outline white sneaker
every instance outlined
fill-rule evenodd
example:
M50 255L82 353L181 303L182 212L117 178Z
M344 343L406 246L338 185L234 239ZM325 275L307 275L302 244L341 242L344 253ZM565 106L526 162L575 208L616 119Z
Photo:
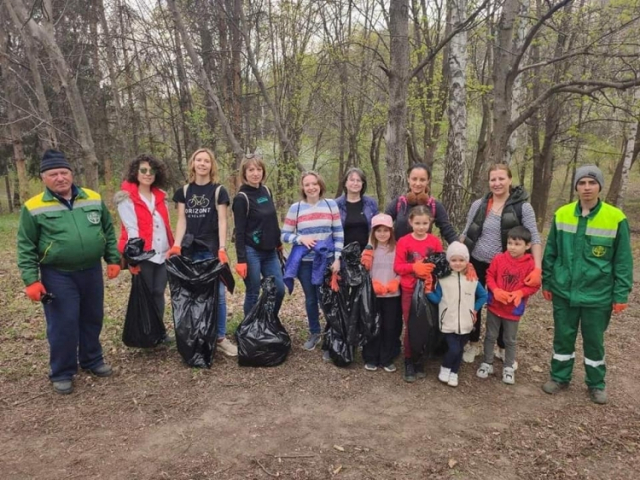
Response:
M463 361L467 363L473 363L476 356L480 354L480 347L477 343L470 343L466 345L463 354Z
M505 349L498 347L494 352L494 357L504 362L505 358Z
M477 377L484 379L488 378L488 376L494 373L494 370L493 365L486 363L483 362L480 366L476 373Z
M509 367L504 367L503 372L502 379L503 383L512 385L515 384L515 374L514 369Z
M449 386L453 387L457 387L458 385L458 374L456 373L451 372L449 377L448 384Z
M451 370L452 369L441 366L440 371L438 377L439 380L444 383L448 383L450 379L451 371Z
M238 348L225 337L223 340L217 343L217 348L224 354L231 357L235 357L238 356Z

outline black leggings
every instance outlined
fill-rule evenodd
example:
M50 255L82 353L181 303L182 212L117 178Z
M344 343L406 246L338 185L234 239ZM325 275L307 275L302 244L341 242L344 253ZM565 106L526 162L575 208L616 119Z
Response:
M470 262L474 267L480 283L486 288L486 276L489 264L478 260L471 256ZM469 339L470 342L478 342L480 338L482 318L482 310L477 311L477 320L471 333ZM497 341L499 348L505 349L503 337L503 330L501 325Z

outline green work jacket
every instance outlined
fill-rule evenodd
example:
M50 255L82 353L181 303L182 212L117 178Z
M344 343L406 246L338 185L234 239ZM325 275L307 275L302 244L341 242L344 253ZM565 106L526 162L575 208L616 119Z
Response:
M103 257L108 264L119 264L119 256L111 216L106 206L97 192L84 188L77 187L78 193L73 203L72 209L60 202L48 189L26 201L21 210L17 240L18 264L25 285L29 285L39 280L39 265L47 265L63 271L76 271L92 267Z
M633 284L633 260L630 241L630 231L627 219L621 210L600 200L598 205L584 218L578 201L562 206L556 211L544 252L542 267L543 271L543 289L568 300L572 306L601 306L616 303L626 303Z

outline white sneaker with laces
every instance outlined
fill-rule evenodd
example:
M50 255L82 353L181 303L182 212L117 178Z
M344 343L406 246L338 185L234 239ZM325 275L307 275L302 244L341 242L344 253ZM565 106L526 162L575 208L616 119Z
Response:
M515 374L514 369L509 367L504 367L503 372L502 379L503 383L512 385L515 384Z
M449 377L448 384L449 386L453 387L457 387L458 385L458 374L456 373L451 372Z
M218 341L217 348L224 354L231 357L238 357L238 348L225 337L222 341Z
M448 383L450 378L451 373L451 369L441 366L440 371L438 377L439 380L444 383Z
M488 376L494 373L494 370L493 365L486 363L483 362L480 366L476 373L477 377L484 379L488 378Z

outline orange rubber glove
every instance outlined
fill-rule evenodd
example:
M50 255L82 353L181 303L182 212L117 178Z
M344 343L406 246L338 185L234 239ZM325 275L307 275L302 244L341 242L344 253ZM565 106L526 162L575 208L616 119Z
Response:
M467 266L465 276L466 280L469 281L474 282L472 281L477 281L478 279L477 273L474 266L470 263L468 263Z
M387 293L392 294L393 294L399 291L400 283L400 281L396 279L397 280L392 280L386 284Z
M374 293L378 296L384 295L388 293L387 289L383 284L378 281L374 280L372 283L374 291Z
M181 247L179 246L174 246L170 248L170 249L167 253L166 257L169 258L172 256L177 255L181 255Z
M619 303L614 303L613 306L613 312L616 314L620 313L628 308L628 304L626 303L623 304Z
M339 290L339 286L338 282L341 278L338 274L337 272L333 272L331 278L330 283L330 287L334 292L338 292Z
M548 301L552 301L552 296L553 298L552 292L545 290L542 291L542 292L544 299Z
M41 282L37 281L25 287L25 293L32 301L36 302L40 301L42 296L47 293L44 286Z
M524 295L522 290L516 290L518 291L511 292L510 295L510 301L513 302L516 307L518 307L521 303Z
M221 248L221 249L218 250L218 257L219 261L223 264L228 264L229 262L226 250Z
M247 275L247 272L248 268L247 263L238 263L235 268L236 273L243 279L246 279Z
M511 294L502 289L496 289L492 292L495 300L499 302L504 304L508 304L510 302Z
M524 282L525 285L531 287L537 287L541 285L542 279L542 269L536 268L530 272L525 279Z
M418 262L413 264L413 270L416 277L426 280L426 279L431 277L432 272L436 266L431 263L426 263Z
M141 268L138 264L138 266L129 265L128 268L129 270L132 275L137 275L140 273L141 269Z
M369 249L367 249L362 252L361 259L361 263L367 271L370 271L372 267L373 259L373 250Z
M111 264L113 265L107 265L107 278L111 280L116 278L120 272L121 269L119 265L115 264Z
M433 290L433 280L431 276L431 275L426 279L424 281L424 293L431 293Z

